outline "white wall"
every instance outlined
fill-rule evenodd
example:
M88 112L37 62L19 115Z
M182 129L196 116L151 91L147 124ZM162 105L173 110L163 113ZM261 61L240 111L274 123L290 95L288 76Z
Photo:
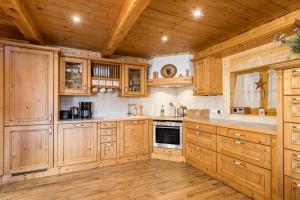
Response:
M189 69L189 73L191 77L192 75L192 65L193 67L191 60L193 56L189 54L184 54L180 55L166 56L158 57L154 58L149 61L150 66L149 68L148 79L152 79L153 77L153 73L154 71L158 71L159 73L159 78L162 78L160 71L163 66L167 64L172 64L176 66L177 68L177 73L175 77L177 77L181 74L184 76L186 76L186 69Z

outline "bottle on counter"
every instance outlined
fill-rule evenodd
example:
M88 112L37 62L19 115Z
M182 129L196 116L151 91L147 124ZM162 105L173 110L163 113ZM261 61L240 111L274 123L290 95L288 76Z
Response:
M160 117L164 117L164 106L162 105L160 112Z

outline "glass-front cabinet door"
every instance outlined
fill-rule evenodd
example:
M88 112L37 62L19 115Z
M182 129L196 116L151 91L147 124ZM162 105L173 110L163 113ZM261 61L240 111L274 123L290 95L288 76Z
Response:
M89 72L88 60L75 58L61 57L60 64L60 94L63 95L86 95L90 94L89 83L90 77L88 72Z
M124 67L123 74L124 80L123 78L124 83L124 87L122 92L122 96L145 96L146 94L146 68L145 66L133 65L125 64Z

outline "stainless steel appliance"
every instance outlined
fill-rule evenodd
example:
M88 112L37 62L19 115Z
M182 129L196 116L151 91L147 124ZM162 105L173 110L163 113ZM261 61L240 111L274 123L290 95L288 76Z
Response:
M153 124L153 128L154 138L153 136L154 147L163 148L178 149L182 149L182 122L180 121L154 121Z
M77 107L71 107L70 110L70 119L75 119L79 118L79 108Z

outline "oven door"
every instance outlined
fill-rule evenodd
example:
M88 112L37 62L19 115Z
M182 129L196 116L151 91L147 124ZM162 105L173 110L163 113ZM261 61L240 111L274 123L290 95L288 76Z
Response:
M163 148L182 149L182 127L178 126L175 127L171 126L161 126L157 125L155 126L154 127L154 138L153 136L154 142L154 147Z

